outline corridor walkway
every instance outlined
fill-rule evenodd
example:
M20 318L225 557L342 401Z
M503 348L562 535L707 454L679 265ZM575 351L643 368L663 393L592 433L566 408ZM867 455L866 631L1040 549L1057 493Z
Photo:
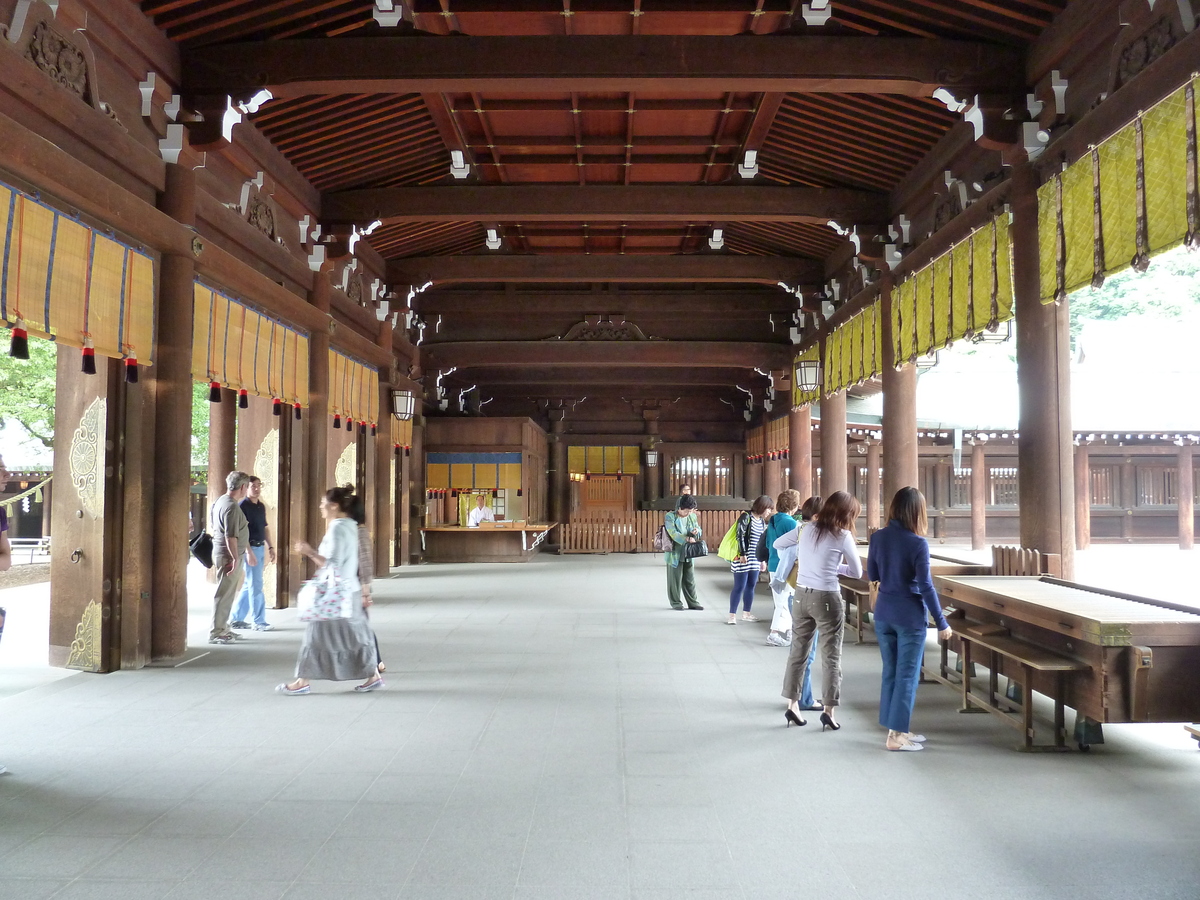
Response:
M527 566L429 566L407 569L381 585L373 617L389 667L387 691L355 696L346 685L318 684L312 696L280 697L271 688L290 674L301 630L292 611L270 613L279 629L225 648L202 643L209 606L201 591L193 604L192 650L185 665L100 676L74 675L0 700L0 758L13 772L0 778L0 899L5 900L418 900L674 900L1009 898L1015 900L1196 899L1200 890L1200 755L1178 726L1109 726L1106 745L1088 754L1016 754L1016 733L987 716L959 716L954 693L936 684L921 687L915 726L931 737L924 754L886 754L875 719L878 664L875 646L846 645L843 730L784 729L779 687L786 651L765 646L766 623L723 625L729 578L716 558L701 564L701 613L667 609L658 556L542 557ZM770 601L763 586L755 610L766 616Z

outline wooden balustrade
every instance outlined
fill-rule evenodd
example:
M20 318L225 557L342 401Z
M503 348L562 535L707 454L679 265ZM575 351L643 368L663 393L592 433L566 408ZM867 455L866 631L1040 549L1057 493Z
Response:
M628 513L592 514L585 516L573 516L569 522L559 526L560 553L653 552L654 537L665 518L665 512L653 510L640 510ZM739 510L701 510L698 514L703 535L710 552L715 552L721 540L729 528L740 514Z

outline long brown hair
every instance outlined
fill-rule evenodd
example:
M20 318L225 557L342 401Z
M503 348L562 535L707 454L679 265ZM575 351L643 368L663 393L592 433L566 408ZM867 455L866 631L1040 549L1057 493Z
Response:
M801 518L805 521L811 521L819 514L823 500L819 495L814 495L809 497L800 508L800 512Z
M889 520L895 519L905 528L918 535L924 535L927 531L928 523L925 497L916 487L907 486L898 490L890 504L887 516Z
M854 524L860 510L860 505L857 499L845 491L836 491L826 499L815 521L818 541L827 531L838 537L844 532L854 533Z

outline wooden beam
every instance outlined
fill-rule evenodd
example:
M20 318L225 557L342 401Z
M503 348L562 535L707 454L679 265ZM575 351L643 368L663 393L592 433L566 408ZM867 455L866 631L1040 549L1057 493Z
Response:
M792 345L765 343L702 341L477 341L426 344L421 347L424 370L485 366L494 367L518 367L544 365L572 367L607 366L622 368L657 369L677 367L691 368L699 363L711 367L779 369L789 366L793 355Z
M542 385L590 387L594 385L628 386L658 390L666 385L679 386L704 386L731 387L736 381L745 385L765 386L768 381L751 368L737 369L705 366L665 369L656 372L651 384L644 373L635 368L598 366L559 367L530 365L519 367L472 367L465 371L468 382L476 380L490 390L498 389L502 386L523 386Z
M414 304L423 315L467 314L473 317L510 317L534 314L574 312L589 313L633 313L678 316L681 312L696 315L743 315L759 318L771 313L787 314L798 306L794 297L780 290L747 289L740 291L665 291L653 292L577 291L556 292L550 291L511 292L503 291L430 291L420 295Z
M231 95L245 99L265 87L277 97L356 93L583 92L771 92L878 93L929 97L937 87L948 87L960 95L1002 93L1023 88L1024 56L1021 50L980 42L884 37L777 35L766 36L648 35L465 36L439 37L421 35L246 41L182 50L184 97Z
M620 283L694 283L707 282L775 284L781 281L789 285L814 287L823 281L823 267L821 261L795 257L772 257L724 254L704 255L599 255L554 254L550 255L514 255L413 257L390 261L388 267L388 283L397 286L462 282L569 283L592 282Z
M826 223L832 219L844 225L888 221L887 195L860 190L773 186L617 185L568 185L516 184L420 187L401 187L329 192L322 197L322 221L329 225L408 222L581 222L596 223L737 221Z

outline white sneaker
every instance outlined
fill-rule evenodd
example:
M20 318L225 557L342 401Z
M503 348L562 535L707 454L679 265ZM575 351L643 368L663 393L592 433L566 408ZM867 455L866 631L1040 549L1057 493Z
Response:
M264 632L273 630L273 626L269 624L265 623L263 624L257 624L253 625L252 630L256 632Z
M777 632L770 632L766 640L767 645L779 647L785 647L789 645Z

